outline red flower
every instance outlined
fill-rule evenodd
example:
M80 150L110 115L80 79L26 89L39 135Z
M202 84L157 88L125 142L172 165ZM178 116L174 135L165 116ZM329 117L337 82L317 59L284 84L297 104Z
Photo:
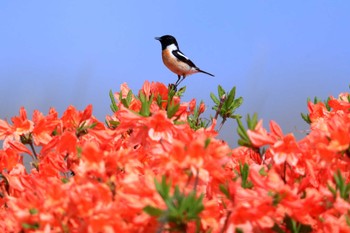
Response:
M298 161L298 157L299 157L301 152L293 134L288 134L280 140L276 141L274 145L270 148L273 159L276 164L281 164L285 162L287 162L289 165L294 166L296 165Z
M328 115L328 110L326 108L325 104L323 102L319 102L316 104L315 104L310 101L309 100L308 105L309 115L311 122L314 122L321 118L322 118Z
M259 147L269 144L273 144L274 143L279 139L283 137L283 135L282 131L278 125L273 121L270 121L270 125L271 133L269 133L263 128L262 124L262 120L260 120L256 126L254 130L248 130L247 132L250 140L254 146Z
M147 116L140 116L141 101L130 92L126 84L122 84L120 93L115 94L118 108L112 116L108 117L108 127L92 115L92 105L87 106L82 112L70 105L60 118L55 110L51 108L47 115L34 111L32 120L28 119L25 109L21 107L19 116L12 117L12 124L0 119L0 138L3 142L3 148L0 152L0 232L153 232L169 229L175 225L168 222L168 218L148 215L143 209L149 205L160 209L163 216L174 211L169 204L180 204L181 196L171 203L163 191L168 189L171 196L176 185L184 196L194 190L203 197L204 210L198 214L199 221L178 222L189 232L201 231L222 232L272 232L276 230L290 231L289 221L310 226L314 232L349 232L349 201L340 186L348 184L350 180L350 121L349 94L345 93L336 98L331 97L327 106L322 103L308 103L312 123L309 134L297 142L293 134L284 135L277 123L270 121L270 131L265 130L260 120L255 129L247 132L253 148L241 147L231 149L226 142L217 138L216 119L206 128L192 130L187 117L195 111L196 99L183 103L179 95L173 96L171 105L179 105L177 112L169 119L168 88L163 84L155 82L145 82L139 93L145 96L150 108ZM31 172L26 170L21 153L33 153L24 145L34 143L38 152L31 162ZM166 186L159 194L154 184L154 179L160 180L163 175L170 186ZM197 110L202 114L206 106L201 102ZM342 182L334 178L334 174L341 174ZM128 98L128 104L121 104L122 98Z
M45 117L43 114L36 110L34 111L33 116L34 127L32 132L34 143L37 145L44 145L50 142L53 136L53 133L60 123L60 120L58 120L57 115L58 115L56 111L52 108L51 108L49 112L49 115Z
M27 115L26 110L22 107L20 110L20 115L12 118L13 125L14 129L14 134L18 136L27 134L31 132L33 130L34 124L33 122L27 119Z

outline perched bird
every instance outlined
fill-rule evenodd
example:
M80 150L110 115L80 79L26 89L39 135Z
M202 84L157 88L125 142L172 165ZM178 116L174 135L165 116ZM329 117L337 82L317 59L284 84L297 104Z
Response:
M186 76L196 73L200 72L211 76L215 76L214 75L202 70L196 66L193 62L180 51L178 44L176 40L173 36L169 35L165 35L160 37L156 37L155 39L160 41L162 48L162 59L164 64L168 68L173 72L178 75L178 79L174 86L176 86L182 81L184 80Z

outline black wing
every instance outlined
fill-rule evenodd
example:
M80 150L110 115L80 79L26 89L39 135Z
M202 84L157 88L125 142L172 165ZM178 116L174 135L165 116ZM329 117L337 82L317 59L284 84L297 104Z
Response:
M176 58L192 67L197 68L195 64L188 58L179 50L175 50L171 52L173 53L173 54Z

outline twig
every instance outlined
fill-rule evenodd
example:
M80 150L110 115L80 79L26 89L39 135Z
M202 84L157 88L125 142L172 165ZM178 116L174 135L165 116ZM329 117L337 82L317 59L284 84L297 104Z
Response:
M224 226L223 227L221 231L220 232L220 233L224 233L226 230L229 220L229 218L232 212L230 211L228 211L227 216L225 220Z
M285 184L287 183L286 180L286 164L288 163L284 162L284 165L283 170L284 168L283 174L283 178L282 178Z
M31 139L28 143L31 148L31 149L33 153L34 159L37 160L38 158L38 156L35 150L32 140Z
M222 122L220 124L218 131L219 132L226 121L226 118L223 118Z
M220 100L220 102L218 108L214 117L214 118L216 121L220 113L224 102L226 98L225 94Z

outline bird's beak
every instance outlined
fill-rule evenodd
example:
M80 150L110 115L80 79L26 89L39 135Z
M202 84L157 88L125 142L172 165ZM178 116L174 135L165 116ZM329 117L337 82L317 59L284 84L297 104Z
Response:
M160 40L160 37L155 37L156 40Z

